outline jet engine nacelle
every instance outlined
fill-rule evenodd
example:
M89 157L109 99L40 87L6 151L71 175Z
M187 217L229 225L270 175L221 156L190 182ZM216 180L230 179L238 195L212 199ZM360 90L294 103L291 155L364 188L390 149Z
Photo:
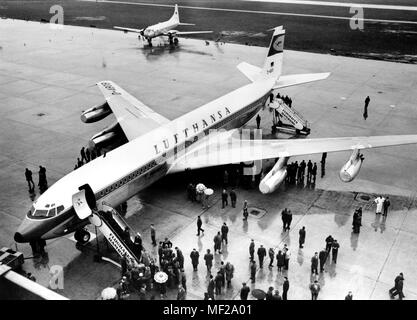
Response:
M106 147L112 143L117 139L121 139L125 136L120 125L118 122L115 123L107 127L103 130L92 137L89 142L89 147L92 148L96 147L101 149Z
M103 119L113 112L107 102L103 103L104 104L94 106L82 112L81 116L81 120L85 123L92 123Z
M358 149L355 149L352 154L348 161L342 168L339 173L339 175L340 179L344 182L351 182L358 174L362 165L364 158L363 156Z
M272 193L284 180L287 174L287 170L286 168L287 162L289 158L285 157L286 158L280 158L274 166L270 171L262 180L259 185L259 189L263 194Z

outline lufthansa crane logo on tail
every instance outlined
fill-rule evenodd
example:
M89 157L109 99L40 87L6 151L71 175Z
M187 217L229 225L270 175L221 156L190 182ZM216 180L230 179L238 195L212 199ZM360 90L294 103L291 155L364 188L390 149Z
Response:
M271 44L270 49L268 53L268 56L271 56L275 54L283 52L284 40L284 38L285 34L279 34L274 37Z
M283 41L279 38L278 38L274 41L273 46L273 48L277 51L281 50L282 48L281 44L282 44Z

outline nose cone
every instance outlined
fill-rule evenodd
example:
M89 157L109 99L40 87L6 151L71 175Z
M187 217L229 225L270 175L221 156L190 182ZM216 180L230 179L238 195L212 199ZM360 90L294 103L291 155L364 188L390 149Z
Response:
M15 242L19 243L23 243L26 242L24 237L23 236L20 232L16 232L14 236L14 238Z
M42 227L42 222L40 221L28 220L30 219L25 218L19 227L14 236L14 240L18 243L24 243L29 242L33 240L38 239L42 236L43 232Z

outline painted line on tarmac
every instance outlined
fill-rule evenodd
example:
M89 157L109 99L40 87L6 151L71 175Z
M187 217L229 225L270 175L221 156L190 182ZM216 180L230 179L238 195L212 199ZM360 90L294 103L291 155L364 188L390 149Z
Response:
M226 12L247 13L256 14L275 15L290 16L305 17L314 18L331 19L340 20L351 20L352 17L337 16L319 15L308 14L294 13L284 12L264 11L248 10L236 9L216 8L210 7L188 6L179 6L179 8L189 9L196 10L219 11ZM112 4L135 5L140 6L161 7L165 7L174 8L174 5L162 4L148 3L132 2L124 1L102 0L76 0L83 2L105 3ZM417 21L399 20L370 19L362 18L358 18L354 17L355 21L373 22L395 24L412 24L417 25Z
M417 6L390 5L376 4L349 3L337 2L328 1L294 0L242 0L240 1L257 2L280 3L286 4L305 5L327 6L340 7L359 7L371 9L396 10L409 11L417 11Z

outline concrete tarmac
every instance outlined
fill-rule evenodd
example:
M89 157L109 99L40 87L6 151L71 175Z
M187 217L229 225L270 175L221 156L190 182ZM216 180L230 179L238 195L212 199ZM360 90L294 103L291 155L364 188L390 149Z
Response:
M155 223L158 240L167 237L185 254L189 299L201 299L206 290L207 276L201 257L198 272L192 273L189 254L195 246L202 256L207 248L213 249L213 237L224 221L230 226L229 245L215 258L217 267L221 260L230 261L236 268L231 288L221 298L236 299L242 281L249 282L248 246L250 241L277 249L285 243L291 247L292 255L288 275L290 283L289 299L309 299L310 260L315 251L321 250L328 235L332 234L341 244L337 265L329 264L320 279L323 287L318 299L343 299L349 290L353 291L354 299L389 299L387 291L393 284L394 277L401 271L405 276L404 291L407 299L417 299L417 278L414 274L414 265L417 258L416 205L416 146L404 146L365 151L365 161L360 174L352 183L346 184L337 179L338 172L350 155L344 152L327 155L326 175L318 180L313 188L295 188L283 186L272 194L264 196L256 189L239 188L237 208L220 209L220 170L197 172L202 182L216 190L211 209L203 210L200 204L188 202L185 196L186 179L184 175L168 177L130 200L128 204L128 221L134 230L140 232L149 251L155 253L150 244L149 224ZM104 100L94 83L107 79L114 81L149 106L169 119L173 119L246 83L247 79L234 67L243 60L261 66L265 55L265 48L191 40L181 38L179 47L171 48L165 44L151 48L143 47L135 36L115 31L66 26L60 31L39 23L2 19L0 23L1 42L0 60L0 176L2 182L0 196L0 245L15 248L12 236L32 203L24 177L24 169L28 166L34 173L35 184L38 164L46 167L49 186L73 169L80 150L92 135L114 121L113 115L95 124L83 124L79 118L81 111ZM327 81L281 90L293 98L293 106L309 120L312 130L310 137L328 137L366 135L416 134L417 111L415 107L417 78L417 66L291 51L285 51L284 74L331 71L333 75ZM120 271L109 263L93 263L96 242L77 250L69 237L47 241L48 256L38 260L27 259L23 269L33 273L41 284L48 286L52 265L61 265L64 271L64 288L58 291L71 299L96 299L104 287L117 284ZM283 276L265 267L258 271L256 283L251 287L266 290L271 285L281 290ZM375 217L372 199L378 192L391 197L392 209L385 221ZM352 213L357 206L364 206L363 226L359 235L351 235ZM248 200L250 206L266 211L262 217L250 217L248 223L243 223L241 209L244 198ZM285 207L290 208L294 215L291 230L283 234L280 211ZM306 226L307 235L305 248L298 251L298 231L301 226ZM266 108L261 113L263 129L269 134L272 119ZM206 235L196 237L196 215L202 215ZM371 99L367 121L362 116L364 99L368 94ZM116 258L99 235L100 250L106 255ZM17 249L31 257L29 245L17 245ZM300 157L292 160L310 159L319 163L321 155ZM246 127L254 128L253 119Z

